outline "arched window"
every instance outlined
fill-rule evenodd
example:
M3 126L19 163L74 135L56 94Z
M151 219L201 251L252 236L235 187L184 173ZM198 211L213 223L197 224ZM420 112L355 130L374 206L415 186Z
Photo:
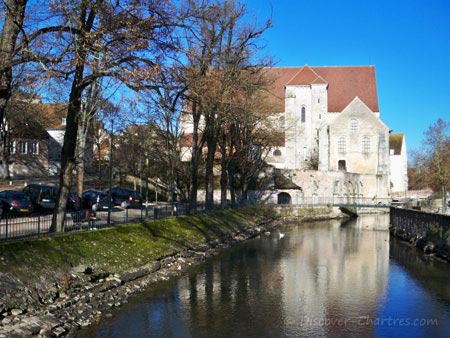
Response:
M340 137L338 141L338 152L341 154L345 154L346 152L346 141L344 137Z
M306 119L306 109L307 108L303 107L301 109L301 122L304 123L305 123Z
M362 143L362 151L365 155L366 154L370 153L370 138L366 136L366 137L363 138Z
M354 118L353 117L350 121L349 126L350 132L356 132L358 129L358 120Z
M273 151L273 156L281 156L282 154L280 150L278 149L277 149Z

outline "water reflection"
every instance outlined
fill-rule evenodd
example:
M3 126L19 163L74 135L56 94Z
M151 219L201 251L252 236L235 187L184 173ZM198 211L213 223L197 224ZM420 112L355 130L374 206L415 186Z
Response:
M417 284L408 273L397 264L390 263L389 254L401 250L389 241L388 224L388 215L375 215L344 223L338 221L304 224L289 224L272 233L238 246L178 280L161 286L127 305L111 318L94 327L79 333L81 337L297 337L375 337L402 336L405 331L411 336L445 336L443 326L404 330L400 325L382 325L374 321L391 316L414 316L414 310L404 311L407 302L398 300L404 297L426 303L425 310L419 312L421 316L433 316L442 320L449 320L449 306L435 301L429 294L433 287L424 276L425 287ZM442 277L439 266L433 279ZM398 257L409 257L407 251L402 252ZM414 286L404 289L405 281ZM412 288L417 298L408 295ZM440 298L450 299L445 291ZM413 267L423 262L412 261ZM279 232L286 234L280 239ZM412 273L413 278L422 278Z
M359 325L360 316L375 316L377 309L377 301L385 295L389 261L389 250L386 214L369 218L360 218L343 226L337 220L328 226L312 225L307 229L300 227L294 228L289 237L291 254L283 263L282 273L286 282L284 286L283 301L289 324L286 328L287 336L308 336L312 335L329 336L342 336L351 331L358 337L373 336L372 328ZM302 244L298 245L299 240Z

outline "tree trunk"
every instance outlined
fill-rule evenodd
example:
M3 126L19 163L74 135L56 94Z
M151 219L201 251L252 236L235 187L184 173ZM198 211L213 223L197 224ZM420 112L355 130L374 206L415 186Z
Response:
M206 144L207 142L207 150L208 150L206 159L205 168L205 172L206 194L205 203L207 209L213 209L214 205L214 162L216 147L216 137L211 133L208 138Z
M243 179L241 179L241 188L242 186L241 195L241 204L243 204L247 202L248 196L248 185L247 180Z
M7 9L4 18L3 27L0 38L0 121L5 121L5 112L7 104L11 96L11 85L13 76L11 63L14 57L17 39L23 25L27 0L7 0L4 5Z
M86 146L86 138L87 134L85 133L86 123L86 114L85 110L82 114L81 125L78 129L77 144L76 154L77 154L76 158L77 190L78 195L82 196L81 195L83 191L84 177L84 166L85 164L84 157Z
M64 144L62 149L61 162L60 183L58 195L52 220L52 225L49 231L55 231L60 232L64 231L64 222L67 200L72 182L73 176L73 172L76 166L76 149L78 130L78 117L81 111L82 89L80 85L83 78L84 66L84 58L79 57L83 59L78 61L69 98L68 111L66 122L66 128L64 136Z
M27 0L8 0L4 2L5 10L3 26L0 38L0 111L1 131L4 136L2 140L3 144L2 161L3 177L4 181L10 178L8 162L9 156L9 138L7 134L8 124L6 116L6 107L11 96L13 73L11 64L14 58L17 39L23 25Z
M227 202L227 194L228 184L227 167L226 150L222 148L221 155L221 177L220 181L221 191L221 205L222 207L226 206Z
M193 119L193 128L192 151L191 164L190 168L191 180L191 187L189 199L189 211L193 210L195 212L197 208L198 179L199 155L199 137L198 133L200 118L200 114L196 110L196 105L194 102L193 107L193 111L192 115Z
M2 179L5 181L9 180L11 178L9 168L9 155L7 154L2 154L2 172L3 170Z
M446 212L447 208L447 204L446 197L447 192L445 186L442 186L442 208L443 212Z
M5 118L5 120L1 127L2 135L1 143L2 141L2 159L1 157L2 163L2 180L6 180L10 179L9 165L10 151L10 137L11 135L9 130L8 129L8 125Z
M88 89L86 101L80 112L78 122L79 120L79 126L77 134L76 164L77 182L77 193L81 196L84 186L84 179L86 159L85 158L86 152L87 138L90 131L91 126L91 122L93 117L95 94L96 83L94 82Z

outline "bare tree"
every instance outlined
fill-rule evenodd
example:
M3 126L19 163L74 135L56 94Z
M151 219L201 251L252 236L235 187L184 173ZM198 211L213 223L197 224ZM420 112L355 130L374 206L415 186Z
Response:
M436 122L428 127L424 134L421 150L414 153L414 162L417 169L418 169L423 182L425 182L436 191L441 191L442 195L442 207L444 211L446 208L446 196L447 192L450 187L450 136L449 132L450 128L450 123L439 118Z
M67 0L58 4L52 9L61 16L62 21L61 26L68 29L61 29L61 33L65 38L60 40L67 43L59 48L69 51L67 56L52 69L53 74L70 79L71 83L61 161L60 187L51 230L56 231L63 231L64 214L69 190L72 183L72 174L76 164L76 142L78 133L80 112L82 111L82 101L84 90L99 78L106 77L113 78L136 90L150 86L153 78L159 71L159 63L165 49L170 47L167 39L170 34L170 13L171 8L167 2L153 1L105 1ZM97 62L97 58L101 58L101 62Z
M166 168L165 172L158 176L162 176L170 192L169 199L173 204L177 190L181 196L186 189L186 185L181 183L186 181L186 171L181 161L180 146L179 148L181 135L180 126L180 120L182 109L182 103L183 95L186 90L186 85L180 68L176 67L171 67L160 73L157 79L154 94L150 96L152 100L153 111L152 116L158 128L154 128L158 139L162 141L161 144L154 142L152 143L154 156L153 159L160 163L160 168Z
M244 24L246 13L245 6L235 1L230 0L221 2L199 2L202 6L193 0L189 2L194 9L198 10L198 15L194 17L193 22L190 26L193 33L188 46L188 56L190 68L187 73L187 98L190 102L189 106L193 127L192 139L191 178L191 207L195 208L197 198L198 180L198 165L203 145L206 145L205 174L206 204L209 208L213 205L214 187L214 167L220 130L234 100L236 95L243 87L252 85L244 82L248 78L240 76L244 70L252 68L262 67L262 64L255 64L254 56L259 47L258 40L265 30L270 27L270 20L259 28L254 25ZM200 130L202 119L205 126Z

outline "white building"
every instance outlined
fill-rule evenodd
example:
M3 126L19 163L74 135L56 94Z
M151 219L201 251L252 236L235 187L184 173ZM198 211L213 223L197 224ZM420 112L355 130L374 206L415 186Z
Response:
M404 134L390 134L389 142L390 156L390 168L391 192L394 193L406 192L408 189L407 162L407 158L406 143Z

